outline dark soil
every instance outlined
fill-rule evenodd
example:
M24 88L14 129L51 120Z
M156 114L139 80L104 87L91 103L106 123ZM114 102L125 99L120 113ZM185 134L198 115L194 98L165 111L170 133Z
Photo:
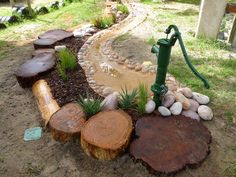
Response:
M53 96L56 100L60 106L62 106L70 102L77 101L80 97L81 96L86 98L88 94L94 98L103 98L95 92L89 85L86 79L85 73L81 66L78 64L77 68L75 70L71 71L67 71L66 75L67 73L68 80L64 81L59 75L56 69L55 69L50 73L46 76L46 81L48 82L52 92ZM77 56L77 54L79 50L85 42L86 41L88 37L81 38L77 38L71 37L57 43L56 45L66 45L69 50L73 52L73 54Z

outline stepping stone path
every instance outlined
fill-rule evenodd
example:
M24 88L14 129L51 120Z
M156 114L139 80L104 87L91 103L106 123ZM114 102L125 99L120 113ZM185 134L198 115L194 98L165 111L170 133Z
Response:
M133 127L131 118L128 114L121 110L116 110L112 111L107 111L101 112L90 118L85 125L81 133L81 146L84 150L87 155L100 159L105 160L110 160L115 158L121 154L125 149L128 145Z
M135 160L143 162L152 172L165 173L169 174L174 173L186 167L187 166L198 165L206 158L209 153L209 144L211 141L211 135L207 128L201 124L196 121L190 119L183 116L172 116L168 119L163 119L163 117L155 116L138 119L135 128L136 135L138 138L133 141L130 146L130 151L131 155Z
M57 41L54 39L48 39L44 38L46 39L39 39L35 40L33 44L34 44L34 48L37 49L52 48L54 48L53 44L54 45Z
M37 55L30 60L27 61L19 67L15 74L17 80L21 87L25 88L26 87L31 87L35 81L37 81L41 75L45 74L51 70L54 66L56 62L56 58L54 54L48 53L43 53L45 54L41 54Z
M68 141L74 137L79 136L82 128L84 125L85 121L85 117L83 112L79 105L75 103L69 103L65 105L59 110L52 115L50 121L49 119L49 124L51 128L52 132L52 135L55 140L62 142L64 142L64 143Z

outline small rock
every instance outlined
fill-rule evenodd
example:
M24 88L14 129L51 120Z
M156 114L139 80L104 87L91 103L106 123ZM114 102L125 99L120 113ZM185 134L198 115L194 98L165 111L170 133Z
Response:
M167 117L165 116L170 116L171 114L171 113L168 108L167 108L163 106L159 106L158 108L158 112L159 111L161 115Z
M195 112L197 112L199 105L200 104L196 101L192 99L189 99L190 105L189 111L190 110L191 110Z
M173 104L170 108L171 113L174 115L180 115L180 114L182 111L182 104L179 102L177 102Z
M74 37L81 37L85 36L86 32L84 31L79 30L75 30L73 33Z
M195 112L191 110L186 110L188 111L182 111L182 115L183 115L190 118L195 120L200 121L200 119L199 115Z
M131 64L130 64L126 66L128 67L127 68L131 69L131 70L135 68L135 66Z
M149 114L150 113L152 113L155 109L156 105L154 101L152 100L150 100L146 103L145 108L145 112Z
M141 65L140 64L135 67L135 71L141 71L142 69Z
M182 93L185 97L190 98L192 98L193 94L192 95L192 90L190 88L186 87L178 89L178 92Z
M177 92L175 92L175 95L174 93L176 101L180 102L181 104L182 102L183 109L188 110L190 107L190 103L188 99L181 93Z
M64 45L58 45L60 46L56 46L54 47L55 51L60 52L58 51L65 50L67 47Z
M213 112L212 112L211 108L207 107L209 106L202 105L200 107L199 105L198 112L199 116L204 120L212 120L213 116Z
M103 95L106 96L112 93L113 92L112 88L108 87L105 87L103 90Z
M175 96L172 94L168 94L168 93L164 96L163 103L162 101L163 106L168 108L169 107L175 102Z
M195 92L193 92L193 99L195 100L200 104L208 104L210 101L209 97L205 95Z
M104 110L113 110L117 108L118 106L118 98L119 94L118 92L114 92L110 94L102 101L101 106L103 111Z

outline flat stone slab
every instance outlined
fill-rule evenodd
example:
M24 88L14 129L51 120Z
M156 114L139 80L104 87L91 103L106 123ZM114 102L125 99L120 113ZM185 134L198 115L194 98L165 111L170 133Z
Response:
M145 117L138 120L135 127L136 135L137 139L132 142L130 146L130 154L135 160L143 162L152 172L157 173L163 173L167 174L174 173L182 169L187 166L194 166L199 164L206 158L209 153L209 145L211 141L211 135L207 128L202 124L197 121L191 119L183 116L172 116L168 118L164 118L160 116L152 116L148 117Z
M41 49L50 48L54 48L54 46L53 46L57 41L54 39L38 39L36 40L35 40L33 44L35 49Z
M45 48L47 49L39 49L35 50L32 54L32 57L36 56L36 55L48 53L55 54L55 50L50 48Z
M52 39L56 41L59 41L69 37L72 37L73 35L73 33L60 29L53 29L55 30L50 30L38 36L40 37L37 38L42 39Z
M49 121L49 124L52 130L52 135L55 140L62 142L66 142L75 137L80 135L80 132L85 123L85 117L83 112L79 105L75 103L69 103L65 105L59 110L52 115Z
M19 67L15 73L17 80L21 87L25 88L26 87L30 87L32 86L34 82L38 80L40 75L44 74L50 71L54 66L56 62L56 58L54 54L50 53L43 53L45 54L40 54L27 61Z
M89 119L85 125L81 132L81 146L88 155L99 159L106 160L114 159L122 153L128 145L132 130L133 129L131 117L128 114L121 110L115 110L111 111L104 111L97 114Z

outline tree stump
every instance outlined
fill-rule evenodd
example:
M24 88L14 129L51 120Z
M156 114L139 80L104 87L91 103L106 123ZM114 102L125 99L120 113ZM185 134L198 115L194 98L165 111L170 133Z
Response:
M79 136L81 130L84 125L85 121L85 117L83 112L79 105L75 103L69 103L65 105L59 110L52 115L49 121L49 125L50 125L52 131L52 135L55 140L59 141L64 143L68 141L74 137Z
M15 74L15 75L20 86L24 88L32 86L34 82L38 80L40 75L42 75L52 70L56 62L56 58L54 54L50 53L43 53L45 54L40 54L36 56L30 60L27 61L19 67Z
M41 115L44 121L45 125L46 126L53 113L60 109L60 108L57 102L54 100L49 86L45 80L39 80L33 85L32 89L33 93L36 98L38 107L41 113Z
M161 117L157 116L147 117L138 120L135 127L136 134L137 138L131 143L130 148L130 154L135 160L143 162L152 171L150 172L164 173L168 174L177 172L187 166L195 166L199 164L206 158L209 153L209 145L211 141L211 134L205 126L198 122L189 118L182 116L172 116L165 119Z
M131 118L128 114L121 110L115 110L113 111L107 111L101 112L94 116L89 119L86 123L84 127L81 132L81 145L87 155L103 160L110 160L115 158L119 156L125 149L128 145L132 131L133 127Z

